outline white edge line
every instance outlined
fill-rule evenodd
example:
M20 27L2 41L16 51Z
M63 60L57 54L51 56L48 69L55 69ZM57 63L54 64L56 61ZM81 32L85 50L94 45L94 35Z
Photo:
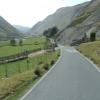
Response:
M100 71L100 69L96 66L98 65L94 64L95 63L81 53L77 50L76 50L79 55L81 56L90 63L96 68L99 73Z
M24 100L25 98L26 97L31 93L33 89L37 87L40 82L52 71L59 62L62 57L62 47L60 50L60 57L59 58L49 71L43 75L41 79L28 91L20 100Z

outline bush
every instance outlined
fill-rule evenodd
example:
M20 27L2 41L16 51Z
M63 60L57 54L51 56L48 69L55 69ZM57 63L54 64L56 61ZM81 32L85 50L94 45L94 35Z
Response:
M12 46L16 46L16 41L17 40L14 39L10 40L11 47Z
M39 67L37 67L34 72L34 73L37 77L41 77L43 73L42 69Z
M57 54L58 57L60 57L60 54Z
M44 63L42 62L41 60L38 64L40 65Z
M46 70L49 70L49 64L44 64L43 68Z
M92 42L96 40L96 33L94 32L90 34L90 41Z
M53 59L50 64L53 65L55 62Z

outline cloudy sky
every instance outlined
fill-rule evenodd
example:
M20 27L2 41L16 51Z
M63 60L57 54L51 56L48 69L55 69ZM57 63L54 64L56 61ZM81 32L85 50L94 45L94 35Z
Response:
M2 16L4 18L13 25L19 25L31 27L32 26L39 21L44 19L44 18L50 14L54 13L58 8L67 6L71 6L84 2L89 1L90 0L0 0L0 16Z

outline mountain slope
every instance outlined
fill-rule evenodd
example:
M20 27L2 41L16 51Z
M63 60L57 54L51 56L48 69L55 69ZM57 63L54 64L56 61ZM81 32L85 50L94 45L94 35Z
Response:
M0 40L7 40L13 38L19 38L20 36L20 32L10 24L3 18L0 16Z
M100 36L100 0L93 0L85 7L84 8L78 16L73 20L69 26L65 27L62 31L58 33L58 35L57 39L59 42L64 44L65 43L70 43L75 39L79 39L83 37L84 33L86 33L88 37L90 34L90 33L95 31L96 33L97 31L97 36Z
M84 3L80 5L78 5L71 7L64 7L59 9L53 14L49 16L41 22L38 23L34 26L33 27L30 31L31 34L35 34L38 35L43 33L43 31L54 26L57 26L59 30L61 30L71 23L72 19L74 19L77 15L77 11L80 12L86 5L87 7L88 2L86 3Z
M18 25L14 25L15 28L21 32L25 34L29 31L30 28L28 27L26 27Z

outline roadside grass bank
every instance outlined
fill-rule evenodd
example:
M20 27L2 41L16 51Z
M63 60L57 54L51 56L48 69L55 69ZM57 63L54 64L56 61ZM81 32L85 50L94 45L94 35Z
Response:
M11 66L10 64L9 67L9 71L10 69L9 73L8 78L5 78L5 74L0 70L2 73L2 77L0 79L0 100L19 100L20 97L26 92L27 92L28 88L29 90L33 85L34 84L48 71L57 60L60 55L60 51L58 50L54 52L48 52L44 54L39 55L33 58L29 58L29 62L30 62L28 66L26 66L26 60L23 60L19 62L13 62L16 63ZM19 73L17 68L19 67L19 63L23 63L22 64L21 66L20 64L21 72ZM11 75L13 74L10 73L17 73L15 74ZM13 67L16 65L16 68ZM1 69L4 67L0 67Z
M90 59L96 64L97 64L97 65L100 69L100 42L98 39L98 41L86 43L81 44L78 48L79 51L84 55Z

